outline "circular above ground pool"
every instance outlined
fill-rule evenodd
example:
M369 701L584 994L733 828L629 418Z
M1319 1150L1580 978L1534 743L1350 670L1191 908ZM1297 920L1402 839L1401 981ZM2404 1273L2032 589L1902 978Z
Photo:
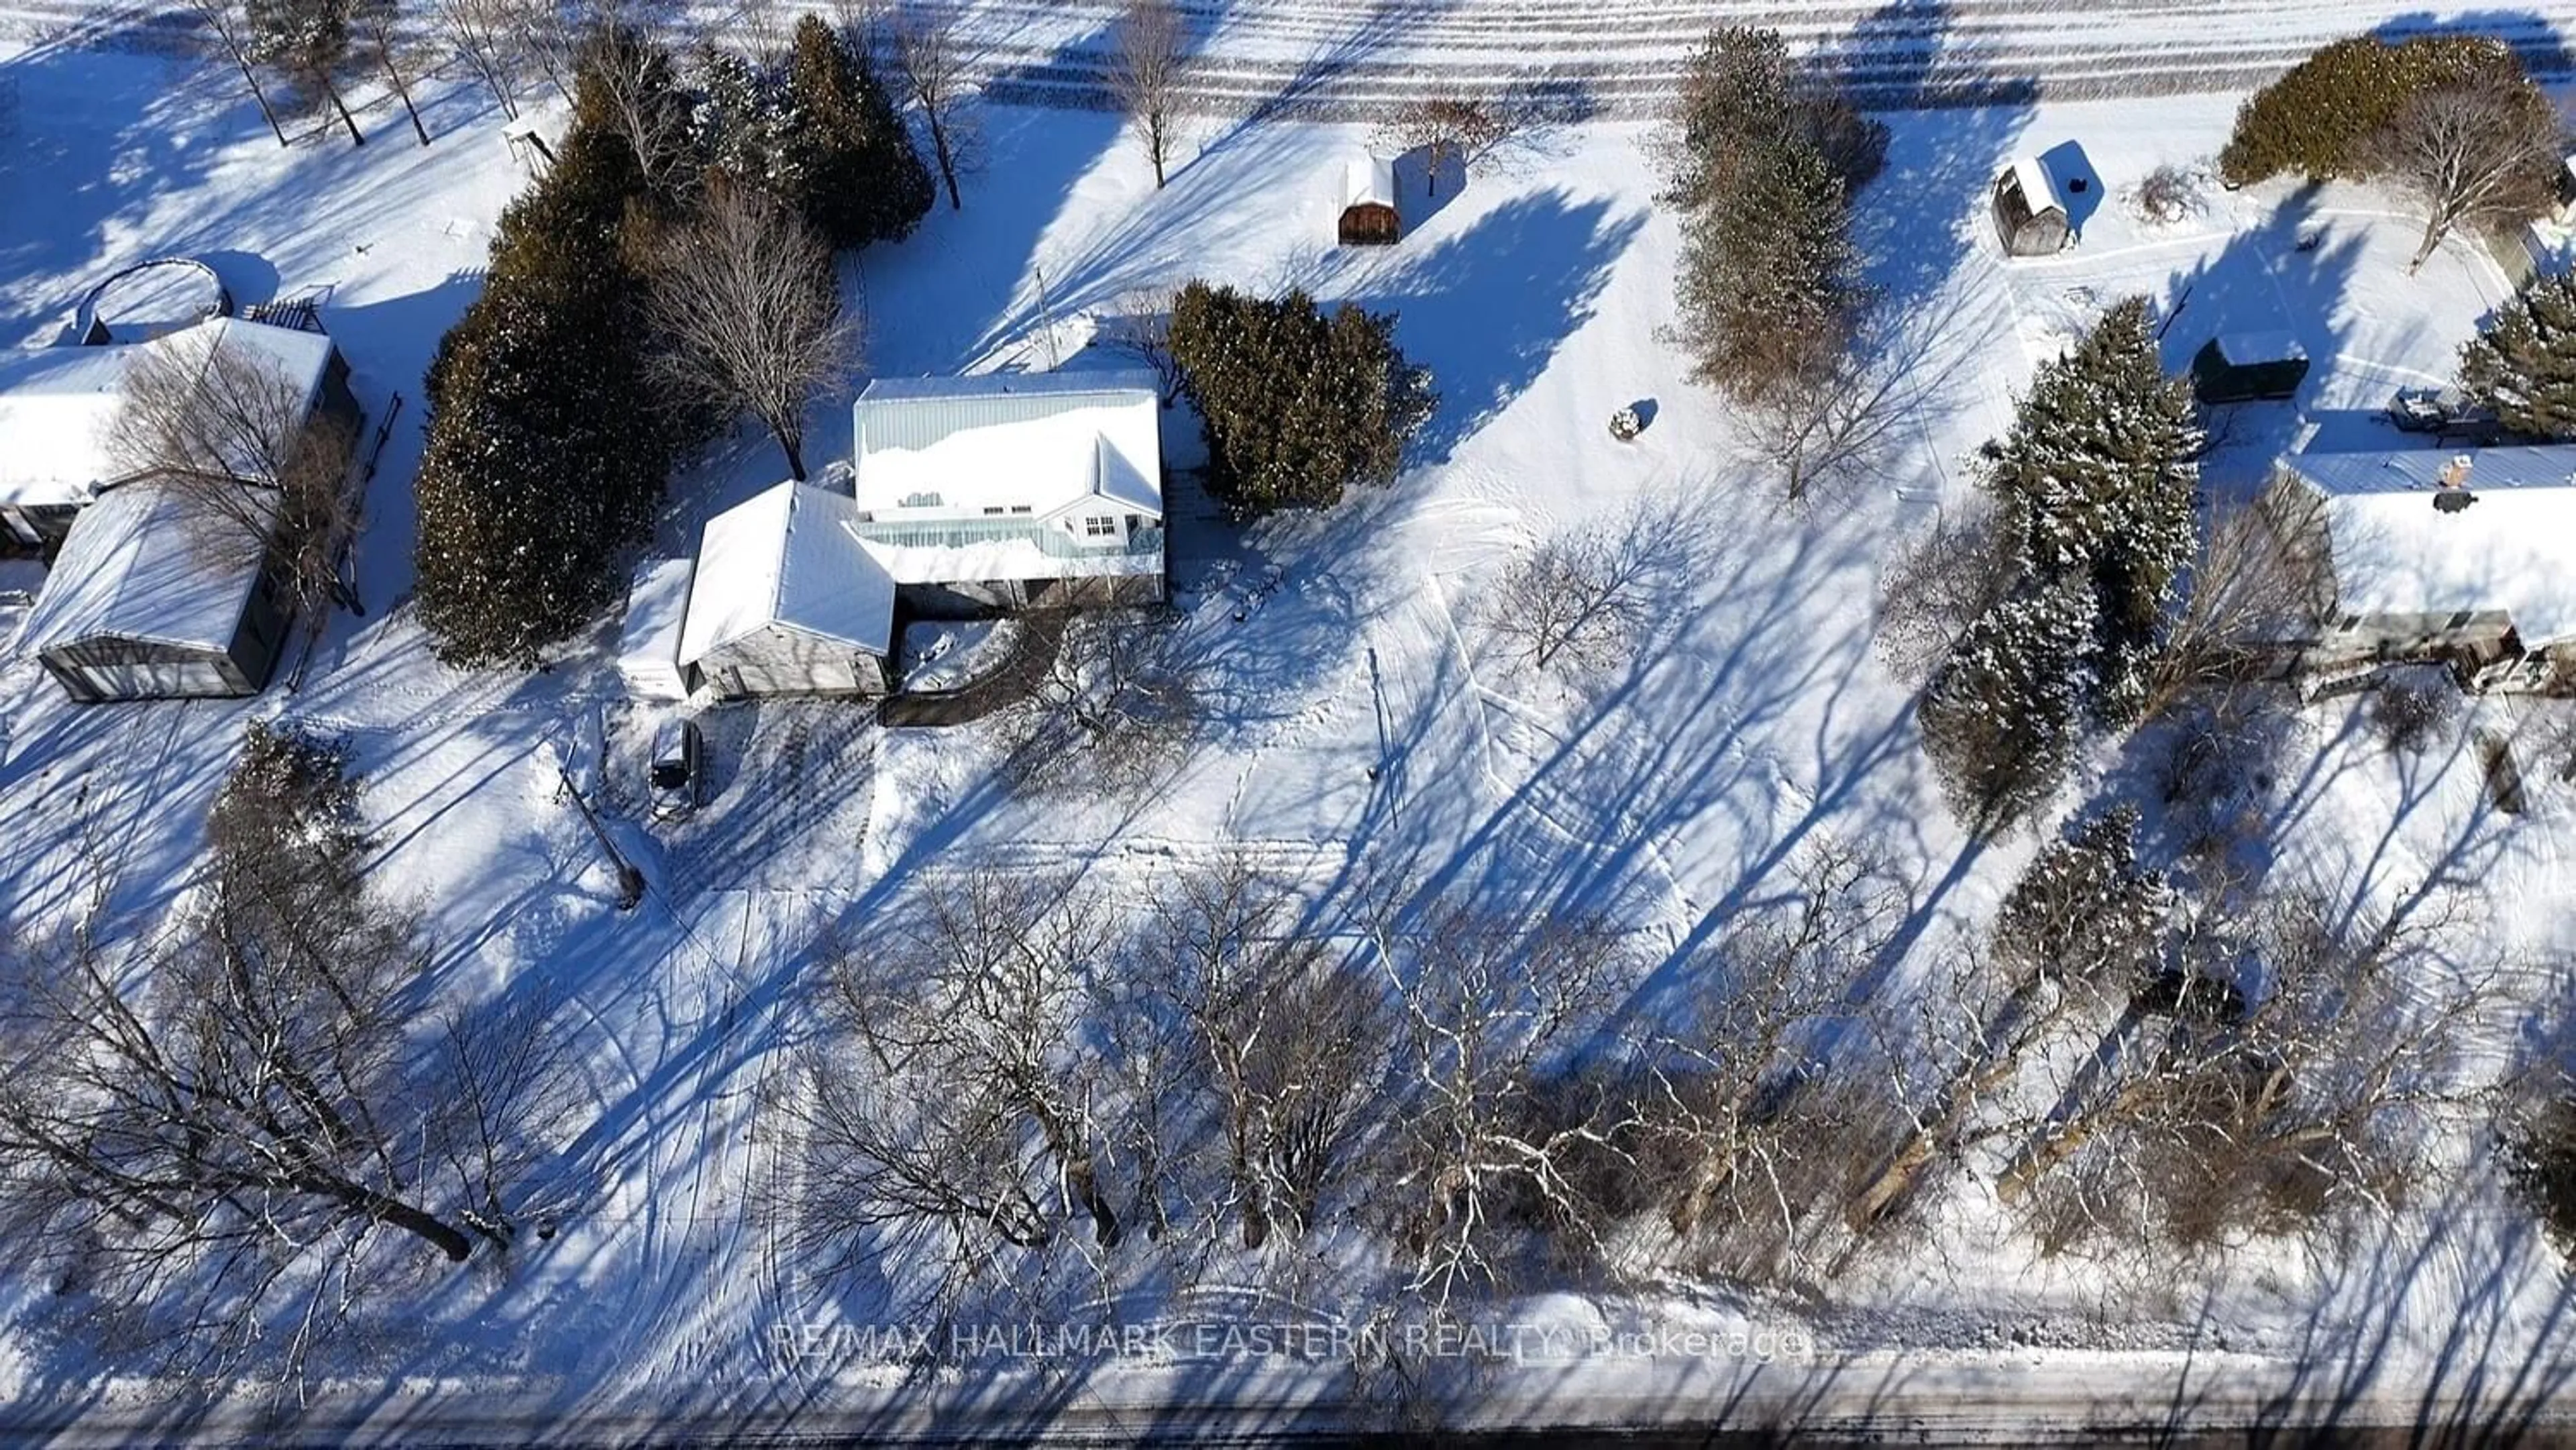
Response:
M215 272L208 265L190 258L158 258L131 266L107 278L85 299L77 325L82 343L137 342L193 325L200 320L230 313L232 300Z

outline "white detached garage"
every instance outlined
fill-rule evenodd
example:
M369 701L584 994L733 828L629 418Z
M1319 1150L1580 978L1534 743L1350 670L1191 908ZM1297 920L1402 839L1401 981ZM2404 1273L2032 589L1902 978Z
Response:
M854 500L811 485L788 481L716 516L705 525L679 646L679 666L692 684L707 684L726 696L801 695L879 695L885 691L895 597L895 581L860 541Z

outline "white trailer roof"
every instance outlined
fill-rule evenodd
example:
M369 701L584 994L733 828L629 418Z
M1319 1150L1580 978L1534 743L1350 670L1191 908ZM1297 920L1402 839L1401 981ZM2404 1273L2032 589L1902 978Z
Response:
M826 489L791 481L782 483L710 519L704 529L678 650L678 663L693 666L715 650L776 623L884 656L890 652L895 585L891 576L859 540L853 501Z
M2576 638L2576 447L2487 448L2469 453L2465 503L2455 497L2437 508L2442 472L2461 454L2438 448L2347 454L2300 454L2289 465L2324 497L2341 609L2358 615L2507 610L2527 648Z
M151 478L111 490L77 515L19 638L19 649L30 654L86 640L114 638L216 651L229 649L262 571L263 550L241 521L193 496L186 486ZM260 488L244 495L264 515L274 510L275 494Z

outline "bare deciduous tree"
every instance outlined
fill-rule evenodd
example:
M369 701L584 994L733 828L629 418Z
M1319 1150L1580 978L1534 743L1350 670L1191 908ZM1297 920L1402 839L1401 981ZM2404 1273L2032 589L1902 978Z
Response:
M1172 762L1197 729L1206 708L1200 672L1178 652L1173 633L1175 617L1167 611L1126 610L1079 615L1062 621L1062 641L1035 687L1036 707L1012 765L1021 780L1040 788L1078 779L1086 789L1135 789Z
M259 78L254 60L248 19L237 0L194 0L193 8L207 23L227 57L235 64L261 112L282 147L291 144Z
M1165 994L1188 1031L1221 1128L1218 1179L1225 1186L1224 1207L1239 1221L1242 1246L1258 1250L1276 1230L1296 1239L1315 1225L1325 1192L1348 1171L1347 1155L1364 1109L1380 1091L1391 1031L1382 981L1304 930L1295 898L1238 857L1180 875L1157 899L1138 974Z
M431 139L412 96L410 83L403 70L404 41L397 32L395 14L390 0L361 6L355 13L369 50L403 105L420 144L427 148Z
M1944 516L1925 537L1901 549L1889 564L1882 586L1877 642L1880 654L1899 680L1918 687L1929 680L1971 625L2008 596L2024 570L2022 555L1991 509L1981 508L1955 516Z
M2428 90L2411 101L2372 142L2373 171L2410 191L2427 211L2425 230L2407 271L2416 272L2455 225L2525 220L2546 211L2555 201L2555 184L2568 139L2554 106L2519 75L2481 77Z
M904 97L920 110L953 211L963 207L958 182L959 155L962 143L960 110L969 97L973 58L962 43L954 17L943 9L933 14L915 6L894 16L888 24L893 77Z
M479 1240L508 1246L512 1165L525 1163L536 1120L519 1111L531 1074L461 1083L446 1073L470 1066L422 1052L413 1036L422 953L413 918L369 895L362 869L370 850L353 810L357 787L335 750L260 727L208 820L209 868L188 917L133 961L79 929L50 953L18 943L0 952L0 1210L18 1243L63 1259L110 1311L208 1369L232 1365L254 1348L286 1378L299 1375L314 1339L392 1269L402 1243L463 1262ZM488 1168L469 1197L450 1198L443 1148L470 1135L489 1144ZM458 1102L471 1096L476 1128L457 1132Z
M852 1235L915 1246L927 1237L943 1245L946 1287L995 1271L998 1250L1049 1248L1068 1211L1087 1216L1100 1249L1115 1248L1125 1230L1104 1182L1103 1130L1094 1112L1106 1069L1086 1034L1095 965L1111 948L1109 923L1097 900L1068 881L1039 874L982 871L926 889L914 920L864 946L844 941L831 950L822 993L825 1028L807 1057L797 1109L809 1126L805 1224L816 1243L853 1253Z
M1883 949L1904 905L1892 877L1860 850L1829 839L1800 857L1795 905L1737 925L1696 968L1687 1028L1657 1046L1653 1056L1650 1145L1667 1224L1703 1268L1737 1277L1815 1282L1825 1271L1822 1249L1842 1233L1840 1210L1853 1181L1873 1165L1903 1130L1903 1120L1875 1089L1894 1066L1877 1060L1872 1035L1855 1030L1850 990Z
M1698 522L1676 503L1643 503L1608 521L1584 524L1542 540L1532 551L1507 565L1480 610L1488 626L1517 659L1540 671L1562 663L1591 671L1611 667L1634 650L1653 625L1659 604L1687 579L1699 547Z
M1880 477L1903 449L1905 431L1922 412L1941 407L1957 362L1941 363L1943 328L1885 317L1865 299L1853 299L1852 340L1842 351L1821 354L1805 365L1783 365L1764 386L1747 390L1741 411L1755 456L1781 473L1788 500L1799 502L1818 489L1832 490Z
M854 332L841 315L830 249L803 217L751 187L718 181L709 184L697 216L666 239L655 259L655 285L648 294L648 315L672 345L659 357L666 380L687 403L725 413L749 412L767 428L782 450L793 478L808 475L802 449L805 408L854 361Z
M332 601L356 612L361 602L340 568L341 550L358 528L360 505L346 473L354 440L350 422L320 409L305 387L274 362L244 348L224 345L212 328L199 327L145 346L128 371L110 443L111 455L124 475L157 477L187 491L211 529L202 546L222 554L259 553L285 580L301 608L313 609Z
M447 48L485 84L506 118L516 119L520 61L527 48L523 39L520 0L434 0L433 17Z
M1167 408L1180 397L1182 375L1170 345L1171 318L1181 289L1175 284L1138 289L1121 297L1113 306L1107 319L1113 342L1138 356L1156 374L1161 399Z
M1477 1282L1501 1282L1517 1231L1545 1229L1597 1253L1610 1214L1593 1185L1628 1160L1639 1123L1635 1101L1622 1084L1578 1071L1572 1055L1599 1031L1608 1005L1635 974L1631 953L1610 929L1596 921L1558 918L1527 925L1451 903L1434 902L1408 922L1382 912L1368 929L1395 999L1398 1024L1395 1075L1403 1098L1391 1141L1375 1160L1401 1245L1414 1264L1410 1287L1438 1305Z
M1188 81L1187 33L1181 12L1172 0L1130 0L1117 23L1117 49L1109 70L1108 83L1124 114L1142 137L1159 189L1166 184L1168 162L1176 139L1177 109Z
M2199 552L2187 580L2187 593L2168 623L2156 656L2148 669L2141 719L2154 719L2196 690L2243 679L2270 652L2309 636L2332 592L2321 554L2280 533L2274 512L2263 505L2213 504L2203 518Z
M1986 949L1943 963L1946 978L1921 993L1923 1020L1914 1035L1927 1051L1926 1086L1907 1093L1907 1129L1859 1182L1845 1210L1852 1231L1865 1234L1891 1218L1912 1198L1932 1169L1954 1158L1974 1123L2034 1056L2058 1042L2069 1023L2107 1018L2132 999L2163 950L2168 900L2162 880L2138 870L2134 857L2134 814L2112 811L2040 853L2004 902Z
M326 98L342 122L355 147L366 143L341 93L338 78L351 59L361 21L359 11L363 0L245 0L247 21L247 49L253 60L278 67L308 84Z
M1424 151L1428 191L1436 196L1442 172L1453 165L1463 173L1479 164L1514 133L1511 115L1493 103L1456 90L1442 90L1393 106L1376 125L1373 142L1383 150Z
M2178 976L2169 990L2139 995L2063 1086L2057 1107L1998 1181L1999 1197L2014 1203L2053 1174L2058 1197L2048 1205L2043 1240L2061 1244L2107 1235L2105 1242L2210 1248L2261 1233L2304 1231L2347 1201L2388 1209L2425 1166L2425 1144L2437 1114L2474 1090L2461 1068L2473 1052L2491 981L2448 962L2435 945L2447 919L2396 915L2348 927L2340 904L2310 895L2264 902L2243 942L2229 941L2210 966L2249 958L2263 962L2271 981L2250 1008L2232 984L2215 974Z

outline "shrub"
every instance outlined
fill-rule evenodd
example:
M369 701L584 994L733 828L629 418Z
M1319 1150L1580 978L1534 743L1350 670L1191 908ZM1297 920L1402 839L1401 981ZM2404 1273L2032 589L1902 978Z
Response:
M1392 340L1393 317L1346 304L1327 314L1301 289L1278 298L1260 298L1194 281L1177 294L1169 332L1169 347L1187 395L1205 423L1210 447L1209 489L1236 515L1258 515L1283 507L1333 505L1352 484L1389 481L1400 466L1404 443L1426 422L1437 404L1424 371L1407 362Z
M2521 1122L2509 1124L2503 1134L2511 1182L2564 1254L2576 1255L2576 1098L2563 1091L2523 1114Z
M2413 676L2388 680L2375 692L2370 711L2370 722L2384 744L2392 751L2421 752L2459 713L2460 691L2445 677L2437 675L2429 678Z
M2173 225L2198 214L2203 206L2200 176L2171 162L2157 167L2139 183L2132 196L2133 210L2140 220L2157 225Z
M2219 156L2220 175L2232 185L2245 185L2287 172L2319 180L2362 177L2370 171L2369 144L2423 91L2481 76L2524 77L2520 60L2508 46L2490 37L2462 35L2423 36L2393 43L2372 34L2332 42L2242 103L2231 138Z

